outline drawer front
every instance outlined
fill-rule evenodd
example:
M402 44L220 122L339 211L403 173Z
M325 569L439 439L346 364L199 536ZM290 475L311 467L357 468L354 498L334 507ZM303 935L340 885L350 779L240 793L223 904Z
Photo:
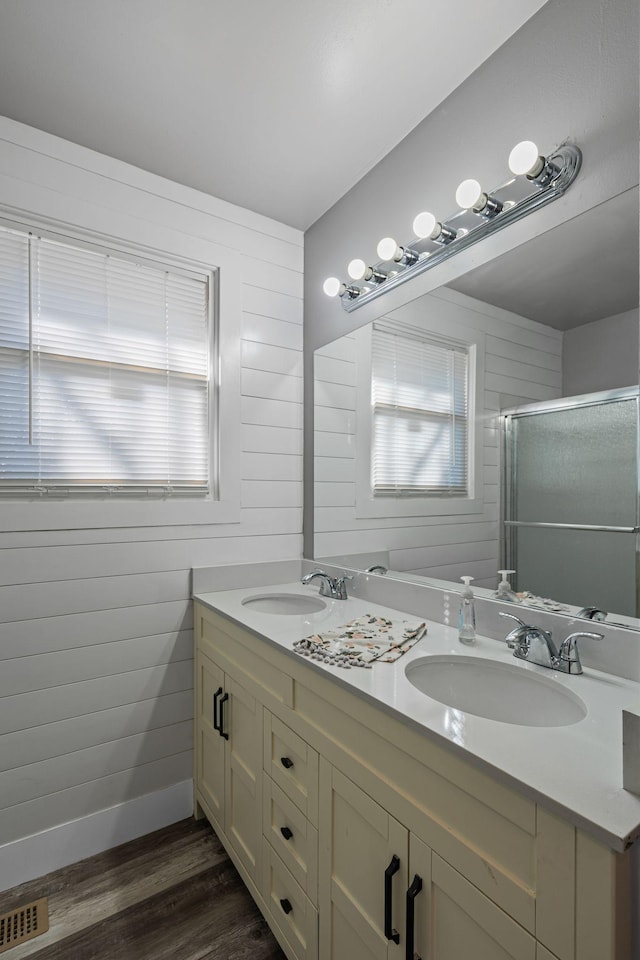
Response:
M265 715L264 768L270 777L316 827L318 820L318 753L281 721L266 710Z
M317 960L318 952L318 914L314 906L267 841L263 838L263 897L272 921L280 931L298 960Z
M318 839L317 831L293 802L265 773L263 789L263 833L292 875L314 904L317 903L317 873Z

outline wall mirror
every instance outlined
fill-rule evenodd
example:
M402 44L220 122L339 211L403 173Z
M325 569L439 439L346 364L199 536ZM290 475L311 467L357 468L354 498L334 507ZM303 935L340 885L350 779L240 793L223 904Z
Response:
M574 616L580 608L594 607L607 613L606 620L639 629L638 544L638 190L629 190L422 297L414 300L316 351L314 359L314 557L362 569L381 562L392 576L458 586L462 575L472 575L479 594L493 597L500 567L514 565L513 588L527 602ZM446 401L442 384L458 361L450 358L437 375L429 344L467 354L469 367L465 398ZM416 414L413 400L425 364L435 377L434 421ZM418 467L421 444L425 462L454 461L466 472L466 487ZM397 477L397 467L406 459L415 484ZM466 447L459 442L461 418L468 417ZM381 387L372 402L372 378ZM381 395L392 380L396 393Z

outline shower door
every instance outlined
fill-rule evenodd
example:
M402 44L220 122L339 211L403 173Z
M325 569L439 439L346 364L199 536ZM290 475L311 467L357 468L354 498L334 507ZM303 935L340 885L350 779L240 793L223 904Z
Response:
M517 570L512 581L518 589L580 607L590 606L632 617L640 616L638 605L638 387L520 407L504 415L503 555L505 567Z

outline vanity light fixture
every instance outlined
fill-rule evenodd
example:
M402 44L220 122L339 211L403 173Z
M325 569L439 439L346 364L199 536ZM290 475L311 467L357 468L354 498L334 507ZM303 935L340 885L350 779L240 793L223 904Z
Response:
M347 296L354 298L359 296L360 292L360 288L345 284L335 277L329 277L324 281L323 288L325 294L330 297L340 296L341 298Z
M558 166L546 158L540 155L537 145L531 141L522 141L513 148L509 156L508 164L511 172L518 176L523 176L539 185L544 186L560 172Z
M368 265L361 259L352 259L348 265L347 272L351 279L359 281L364 281L376 283L381 283L387 278L387 274L379 271Z
M427 211L423 211L414 218L413 225L413 231L419 239L429 239L442 244L446 244L451 242L457 237L457 232L445 226L440 222L436 218L433 214Z
M542 156L533 141L522 141L511 150L508 163L513 178L488 193L477 180L465 180L457 187L456 198L459 209L449 217L439 221L434 214L424 211L414 218L413 227L417 239L404 247L388 236L379 242L377 252L380 262L370 266L360 259L351 260L348 267L349 278L369 285L359 286L331 277L324 281L323 290L329 297L339 296L344 309L350 312L481 240L490 234L522 218L564 194L579 172L582 158L581 150L573 144L563 144L547 156ZM388 270L388 262L393 262L394 270Z
M386 237L379 241L377 248L377 254L381 261L387 262L390 261L404 265L411 265L418 260L419 254L414 250L400 246L392 237Z
M502 211L503 205L499 200L483 191L479 182L473 179L468 179L461 182L456 191L456 201L461 208L471 210L475 213L486 218L494 217Z

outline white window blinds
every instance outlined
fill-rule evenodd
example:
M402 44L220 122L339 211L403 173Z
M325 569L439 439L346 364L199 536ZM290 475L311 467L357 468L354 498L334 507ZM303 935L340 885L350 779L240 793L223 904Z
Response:
M97 248L0 227L0 495L129 495L141 497L208 493L210 448L209 417L210 336L209 331L209 277Z
M374 496L460 496L468 494L468 433L469 359L467 345L442 340L407 324L378 322L374 324L372 338L372 409L373 421L372 464L372 486Z

